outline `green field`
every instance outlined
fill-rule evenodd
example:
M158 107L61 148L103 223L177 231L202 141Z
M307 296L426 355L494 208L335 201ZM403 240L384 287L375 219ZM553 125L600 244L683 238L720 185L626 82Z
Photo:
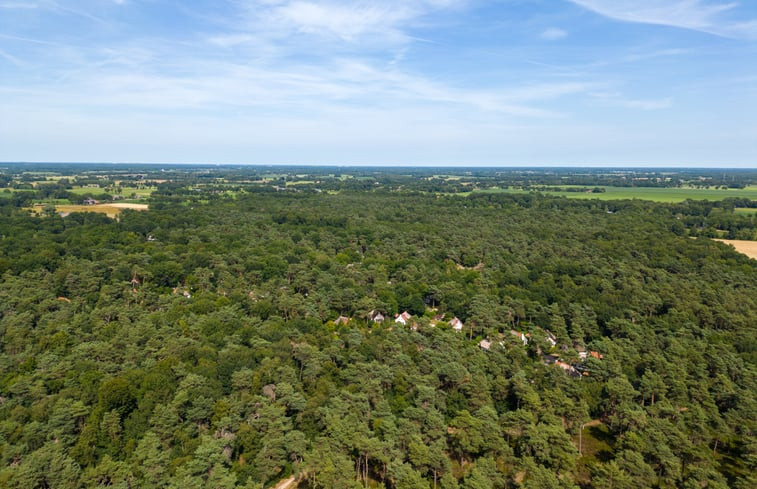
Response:
M725 190L719 189L677 188L635 187L617 187L601 186L606 191L601 193L566 192L562 191L549 192L541 192L545 194L580 199L615 200L626 199L637 199L671 203L682 202L688 199L697 200L722 200L728 198L748 198L757 201L757 186L751 186L744 189L729 189ZM492 188L481 190L474 190L473 193L530 193L521 189L512 188L506 189Z
M108 191L103 187L76 187L71 189L70 192L82 196L97 195L105 193L115 194L116 193L125 197L128 197L135 193L138 198L149 197L155 189L154 187L150 187L142 188L123 186L120 192L115 192L114 190Z
M294 181L290 181L286 182L286 186L307 185L311 184L315 184L315 180L298 180Z

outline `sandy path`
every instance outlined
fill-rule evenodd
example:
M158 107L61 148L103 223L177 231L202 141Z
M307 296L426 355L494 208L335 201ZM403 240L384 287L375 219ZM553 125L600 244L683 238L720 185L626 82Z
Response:
M731 240L717 239L714 241L719 241L732 246L739 252L744 254L748 256L753 259L757 259L757 241L735 240Z
M297 482L295 477L291 477L289 478L281 481L273 488L276 489L294 489L296 486L296 482Z

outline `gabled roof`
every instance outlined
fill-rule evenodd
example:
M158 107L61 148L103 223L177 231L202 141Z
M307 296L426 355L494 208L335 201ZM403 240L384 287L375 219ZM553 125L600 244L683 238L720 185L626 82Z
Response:
M462 321L459 318L455 317L453 319L449 321L449 323L455 330L460 331L463 329L464 325Z
M524 333L513 330L509 332L514 336L518 337L520 339L524 346L528 344L529 341L527 335L524 334Z
M407 322L411 317L411 315L406 311L404 311L404 312L396 316L395 322L403 324L403 325L407 323Z

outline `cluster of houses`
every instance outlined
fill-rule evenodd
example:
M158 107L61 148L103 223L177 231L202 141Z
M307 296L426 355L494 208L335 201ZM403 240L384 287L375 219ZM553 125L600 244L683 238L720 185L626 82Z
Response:
M417 324L414 320L411 324L412 315L409 312L405 311L400 314L395 315L395 323L403 325L407 325L410 324L413 329L417 329ZM459 318L455 317L447 322L456 331L462 331L464 327L463 323ZM444 315L436 315L431 324L435 326L444 320ZM379 322L384 321L384 316L379 313L380 317L380 321L375 318L371 319L375 322Z
M84 205L97 205L103 203L91 197L87 197L81 201L83 206ZM122 200L125 198L121 195L113 195L111 198L113 201Z
M578 354L581 362L571 364L563 360L559 354L542 352L541 348L536 348L545 365L554 365L564 370L567 375L574 377L589 376L589 371L585 364L588 358L603 360L603 355L596 351L586 351L578 348ZM407 310L403 312L394 316L394 323L417 330L418 324ZM531 334L520 331L512 330L508 332L524 346L528 346L531 340ZM373 310L368 315L368 319L372 322L378 324L387 320L385 316L381 311ZM464 323L458 317L454 317L446 323L455 331L460 332L464 331ZM173 288L173 294L182 295L187 298L192 298L187 286L180 284ZM551 350L559 345L557 339L549 330L544 330L546 342L550 345ZM485 338L478 341L478 346L485 351L490 351L495 344L491 338ZM333 321L335 325L349 325L351 318L341 315ZM432 327L442 323L445 319L443 313L435 316L431 322ZM130 282L135 293L140 284L140 280L135 274ZM500 339L496 344L504 347L503 335L500 335ZM58 300L66 300L64 297Z
M538 347L538 353L546 365L554 365L564 370L567 375L574 377L589 376L589 370L584 364L589 357L599 360L603 360L603 355L596 351L585 351L579 348L578 352L581 362L572 364L562 360L559 354L544 353ZM412 315L406 311L395 315L394 323L417 329L417 323L412 320ZM531 339L531 334L510 329L510 334L521 342L523 346L527 346ZM558 343L556 336L548 330L544 330L545 338L551 349L557 347ZM459 318L455 317L447 322L455 331L461 332L464 328L464 324ZM385 321L385 317L380 311L371 311L368 318L375 323L381 323ZM477 343L482 350L490 351L495 343L489 338L484 338ZM444 321L444 314L434 317L431 324L434 326ZM341 316L335 321L336 325L349 323L349 318ZM504 341L499 340L497 344L504 346Z

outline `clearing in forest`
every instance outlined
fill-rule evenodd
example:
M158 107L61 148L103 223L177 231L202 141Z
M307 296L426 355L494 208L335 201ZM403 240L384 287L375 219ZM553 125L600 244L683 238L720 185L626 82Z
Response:
M105 214L109 217L114 218L124 209L130 209L140 211L148 210L148 204L122 203L109 203L107 204L83 205L55 205L56 212L63 215L67 215L73 212L92 212ZM34 213L41 213L44 209L45 205L38 204L33 206Z
M724 242L722 243L728 244L734 247L737 251L746 255L753 259L757 259L757 241L737 240L716 239L715 241Z

